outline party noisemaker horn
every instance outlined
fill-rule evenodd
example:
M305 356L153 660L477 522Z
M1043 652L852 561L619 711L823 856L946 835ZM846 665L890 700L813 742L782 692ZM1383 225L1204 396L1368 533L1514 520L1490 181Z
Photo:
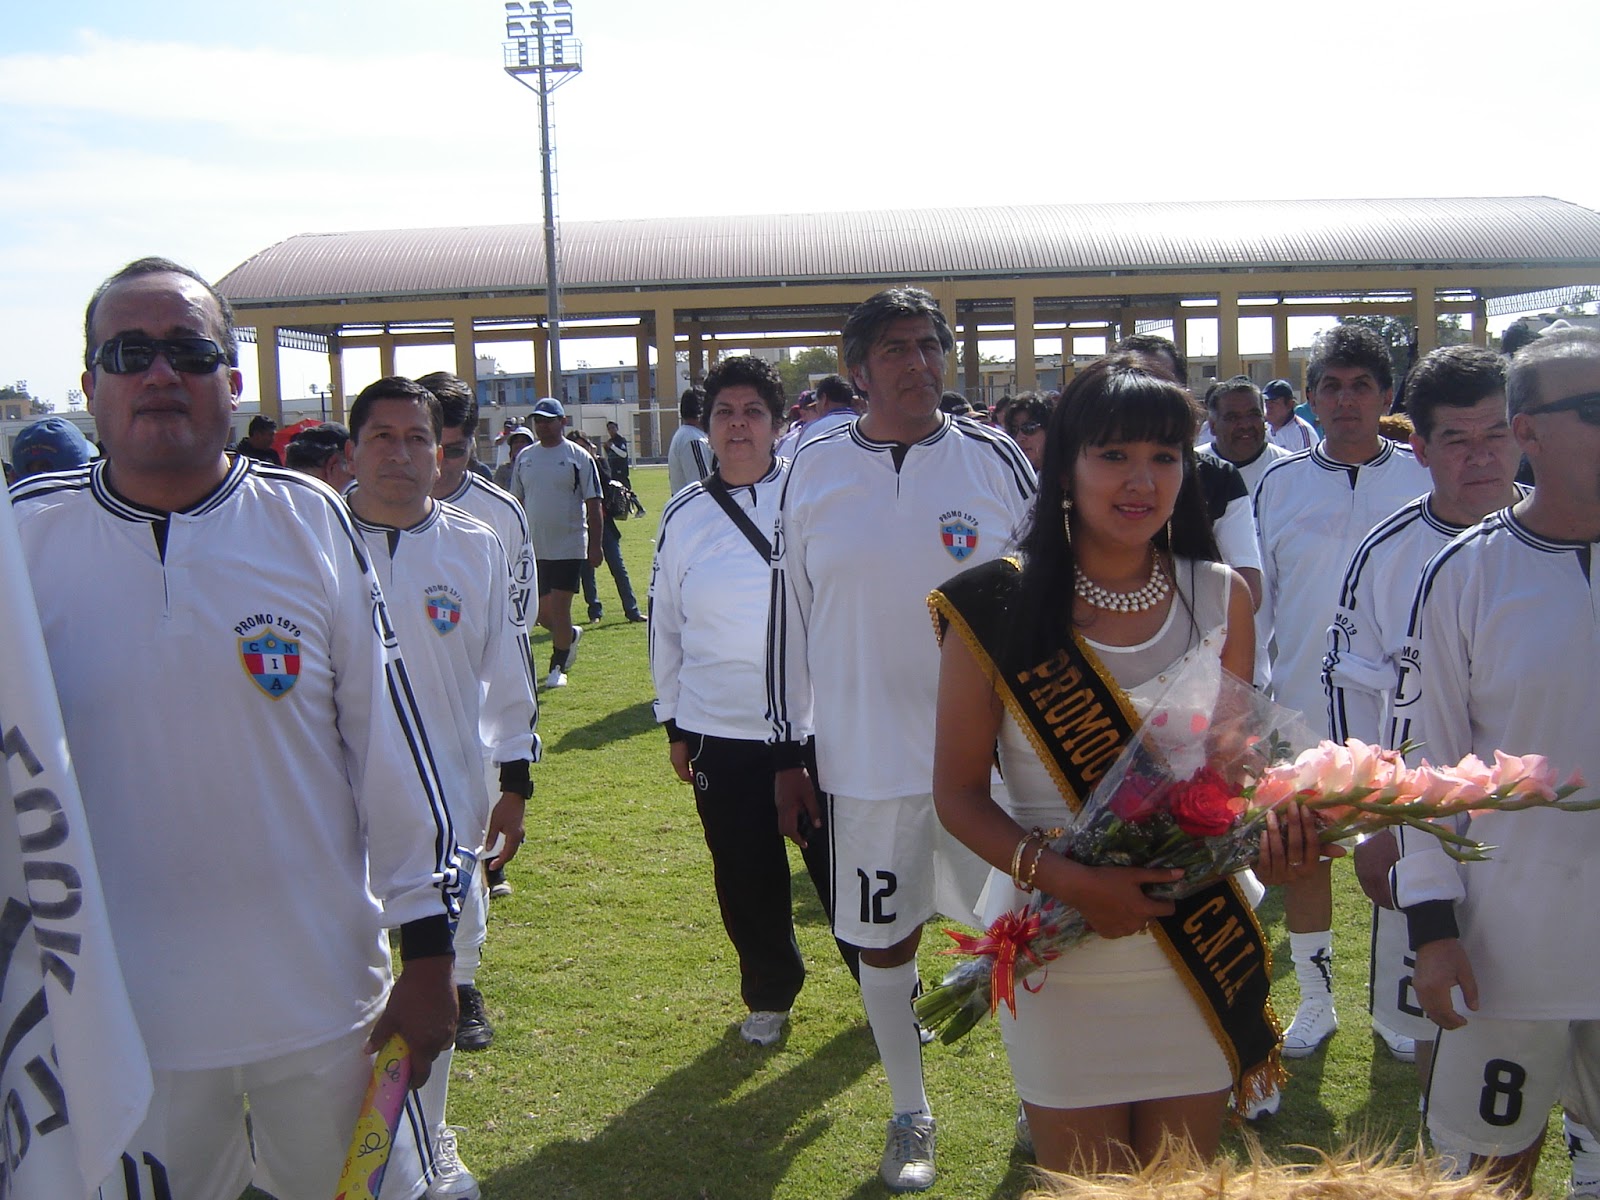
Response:
M392 1148L394 1136L404 1106L411 1074L408 1044L399 1033L390 1036L379 1051L337 1188L334 1200L377 1200Z

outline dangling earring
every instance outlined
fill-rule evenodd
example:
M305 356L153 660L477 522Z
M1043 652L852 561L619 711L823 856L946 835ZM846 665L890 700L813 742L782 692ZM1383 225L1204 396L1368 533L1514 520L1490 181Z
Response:
M1071 513L1073 502L1070 496L1064 496L1061 502L1063 517L1063 526L1067 543L1070 548L1072 542L1071 523Z
M1167 548L1170 554L1174 552L1173 531L1172 521L1169 517L1166 527L1166 531L1168 536L1168 544Z

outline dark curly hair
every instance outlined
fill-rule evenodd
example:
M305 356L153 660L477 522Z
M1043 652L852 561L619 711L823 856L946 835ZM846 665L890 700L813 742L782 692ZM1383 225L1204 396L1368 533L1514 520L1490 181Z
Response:
M707 373L704 385L705 401L702 411L707 420L720 391L731 386L749 386L759 394L771 413L775 425L783 418L784 390L782 380L775 367L763 360L750 355L741 355L723 359Z

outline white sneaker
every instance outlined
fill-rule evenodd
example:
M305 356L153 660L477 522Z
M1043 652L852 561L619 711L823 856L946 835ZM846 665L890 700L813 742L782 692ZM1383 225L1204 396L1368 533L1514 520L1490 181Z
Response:
M444 1126L437 1131L435 1147L435 1175L426 1192L427 1200L480 1200L481 1192L476 1180L459 1156L457 1128Z
M1384 1025L1376 1019L1372 1019L1372 1031L1382 1039L1392 1057L1401 1062L1412 1063L1416 1062L1416 1039L1400 1033Z
M1036 1151L1026 1110L1019 1101L1015 1127L1015 1140L1018 1150L1031 1160L1036 1157Z
M1321 992L1302 999L1293 1020L1285 1033L1282 1054L1289 1058L1302 1058L1312 1054L1336 1031L1338 1024L1332 996Z
M559 667L551 670L542 686L544 690L551 690L567 686L567 676Z
M1241 1115L1246 1122L1254 1122L1277 1114L1281 1108L1282 1094L1280 1087L1274 1084L1270 1093L1265 1096L1246 1101Z
M888 1122L886 1144L880 1164L880 1177L891 1192L900 1193L926 1190L932 1186L936 1177L935 1159L936 1121L927 1113L897 1115Z
M786 1012L760 1011L751 1011L740 1026L740 1035L746 1041L757 1046L770 1046L776 1044L781 1038L783 1028L790 1015Z
M584 631L583 627L574 626L573 633L573 639L569 646L564 670L569 671L575 663L580 641Z

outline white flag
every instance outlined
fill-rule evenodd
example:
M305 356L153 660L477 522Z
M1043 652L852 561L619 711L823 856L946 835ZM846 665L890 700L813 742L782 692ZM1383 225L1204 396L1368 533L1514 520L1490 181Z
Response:
M0 746L4 756L0 779L0 1200L62 1200L90 1196L116 1167L124 1147L142 1122L152 1092L149 1066L116 958L82 804L11 506L0 500Z

